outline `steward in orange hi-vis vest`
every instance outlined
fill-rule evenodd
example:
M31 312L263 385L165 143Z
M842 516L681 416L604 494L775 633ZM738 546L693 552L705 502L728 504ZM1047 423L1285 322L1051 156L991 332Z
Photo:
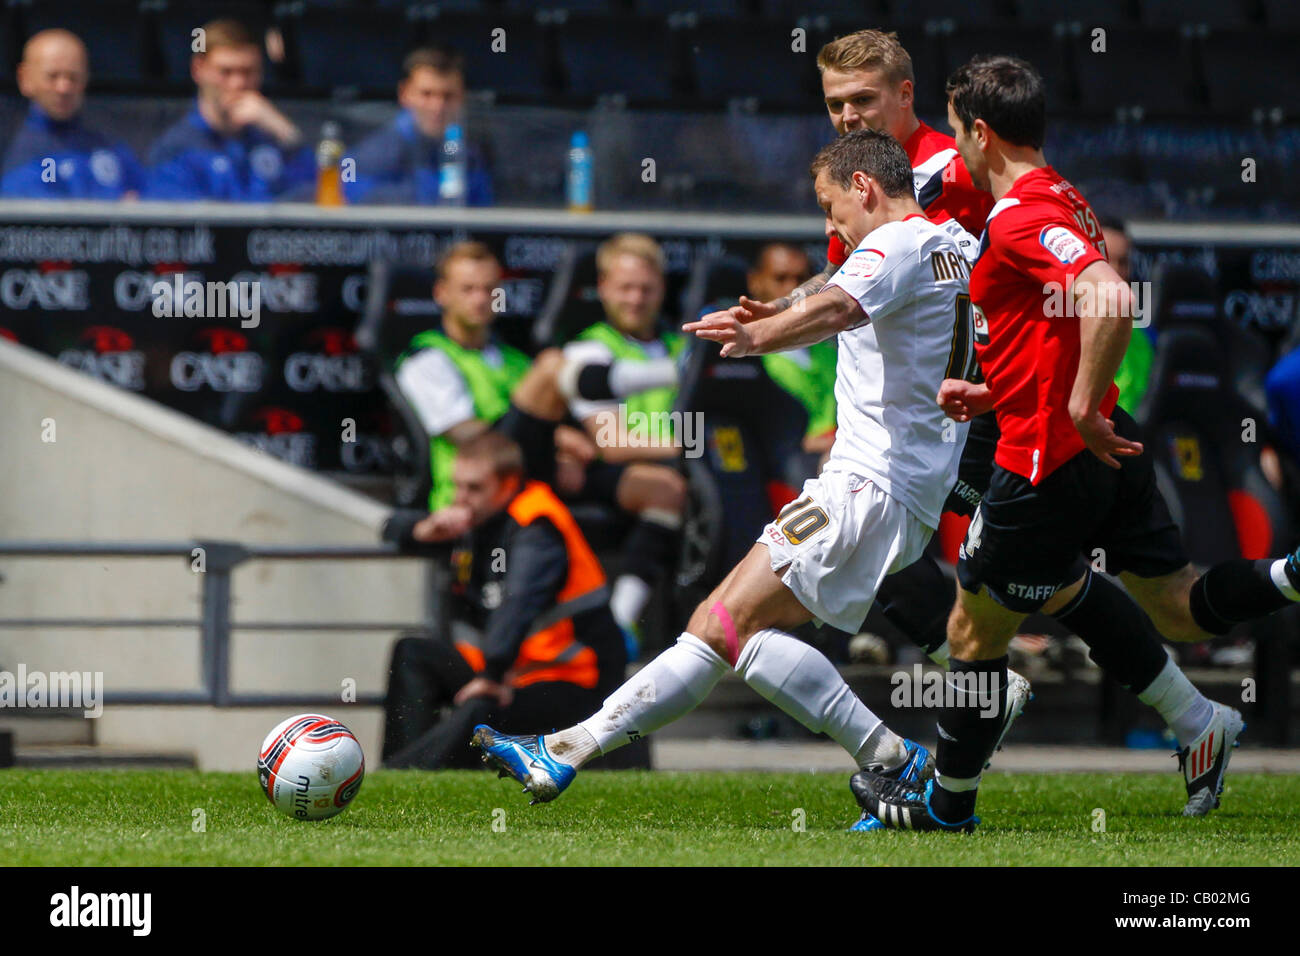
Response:
M588 715L623 678L626 665L625 643L609 608L609 589L604 571L569 510L545 483L524 479L520 450L506 437L490 431L460 447L453 470L456 502L432 515L397 513L389 522L383 536L426 554L450 570L443 576L445 621L399 639L394 649L389 675L383 757L385 766L434 768L476 765L477 759L467 745L474 724L490 719L507 726L560 726Z
M460 634L455 646L474 670L519 687L545 681L566 681L585 688L595 688L600 677L596 650L582 639L592 624L603 630L599 614L594 618L585 612L607 608L609 596L605 573L569 511L547 484L530 480L508 506L500 532L503 571L498 573L492 570L492 547L483 557L487 566L475 574L475 553L470 550L465 596L477 585L481 597L486 589L504 587L503 602L513 598L518 615L503 603L510 615L491 613L482 642ZM533 542L534 536L520 533L540 521L547 523L559 534L564 553L560 562L552 563L560 556L552 541L550 548ZM545 582L564 574L556 583L542 588L537 577L517 583L510 579L509 563L529 567L547 565ZM453 551L453 563L465 567L465 559ZM518 649L503 671L510 649ZM547 606L531 614L545 597ZM605 641L603 633L596 643Z

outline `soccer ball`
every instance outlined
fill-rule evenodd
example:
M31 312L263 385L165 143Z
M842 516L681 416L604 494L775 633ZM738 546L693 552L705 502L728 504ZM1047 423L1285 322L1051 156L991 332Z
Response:
M358 740L343 724L330 717L317 714L300 714L284 720L271 731L262 743L257 764L260 787L274 806L286 814L300 820L321 820L340 814L357 794L364 777L364 756Z

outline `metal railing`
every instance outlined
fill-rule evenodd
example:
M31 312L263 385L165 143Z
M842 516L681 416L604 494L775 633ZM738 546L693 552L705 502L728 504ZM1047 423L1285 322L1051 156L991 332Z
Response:
M127 690L104 694L104 705L154 705L201 704L222 707L247 706L293 706L316 707L339 703L338 695L313 694L233 693L230 688L231 639L233 631L397 631L430 627L441 619L443 608L440 568L426 557L400 552L396 546L355 547L246 545L235 542L207 539L181 542L0 541L0 557L74 558L99 557L134 558L180 557L192 562L197 548L204 557L199 618L123 618L77 617L0 618L0 628L199 628L202 690ZM422 560L426 566L423 603L425 618L417 622L347 621L232 621L233 570L248 561L342 561L376 559ZM382 695L358 694L353 704L382 705Z

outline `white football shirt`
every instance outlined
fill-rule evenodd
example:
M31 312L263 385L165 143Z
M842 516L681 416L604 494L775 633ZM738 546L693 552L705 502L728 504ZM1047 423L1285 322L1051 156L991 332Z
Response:
M960 363L969 349L969 264L955 223L934 224L918 214L882 226L865 237L829 282L851 295L866 313L866 321L839 334L836 386L837 434L825 468L865 475L932 528L937 528L945 499L954 482L969 425L948 420L935 401L955 352Z

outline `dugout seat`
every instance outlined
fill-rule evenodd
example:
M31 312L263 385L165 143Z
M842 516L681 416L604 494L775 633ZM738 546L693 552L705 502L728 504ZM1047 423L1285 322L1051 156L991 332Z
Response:
M426 506L431 485L428 436L420 419L398 386L394 372L394 363L414 335L434 326L437 320L430 294L434 278L433 269L403 269L383 260L373 260L369 266L365 305L354 335L358 347L371 365L372 374L396 413L398 425L393 443L394 457L398 464L394 474L394 500L400 508L421 508Z
M533 326L533 344L538 349L563 345L584 329L604 319L604 311L596 293L597 276L595 246L570 243L562 255L553 275L547 297Z
M1287 541L1290 520L1282 501L1259 469L1259 447L1266 437L1266 411L1242 396L1237 370L1253 352L1253 345L1242 340L1244 333L1219 315L1216 283L1204 270L1191 266L1165 263L1157 269L1153 283L1151 310L1158 333L1149 387L1136 415L1147 434L1148 450L1163 469L1175 496L1170 507L1180 509L1188 555L1196 563L1209 563L1236 555L1254 559L1268 557ZM1243 431L1254 437L1243 441Z
M1265 440L1266 418L1242 398L1234 384L1232 337L1239 332L1218 313L1216 289L1210 277L1186 266L1164 264L1156 271L1154 309L1159 332L1149 391L1143 405L1146 453L1154 456L1162 490L1183 536L1190 561L1203 567L1231 557L1261 559L1284 553L1295 544L1288 509L1260 469L1260 443ZM1244 626L1256 643L1255 672L1257 695L1251 718L1265 739L1284 744L1289 730L1291 647L1297 633L1297 609L1293 608Z

